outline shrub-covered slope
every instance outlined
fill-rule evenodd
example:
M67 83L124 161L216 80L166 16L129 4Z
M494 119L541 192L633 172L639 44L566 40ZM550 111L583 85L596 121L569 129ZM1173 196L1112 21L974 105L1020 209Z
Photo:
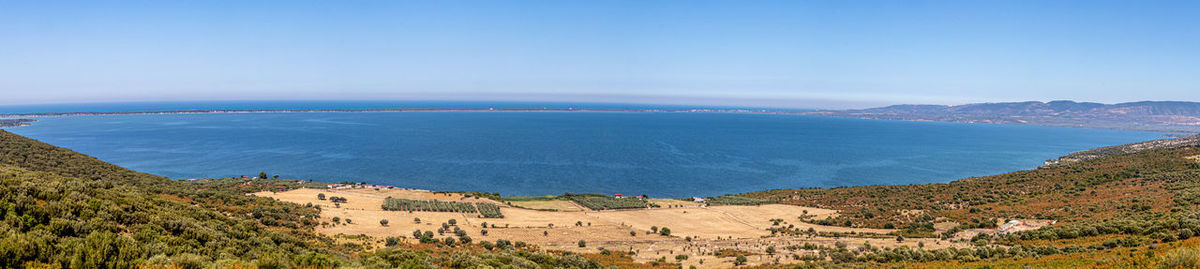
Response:
M267 179L242 179L207 182L175 181L122 168L76 152L43 143L0 130L0 268L121 268L167 266L171 268L336 268L482 268L512 265L529 268L605 268L601 263L578 255L540 252L530 249L499 248L489 252L472 246L396 245L373 251L359 244L335 243L333 238L315 234L312 228L319 223L319 209L252 196L246 193L270 189L303 187L307 185L294 181ZM623 256L596 256L604 262L634 267L648 267Z

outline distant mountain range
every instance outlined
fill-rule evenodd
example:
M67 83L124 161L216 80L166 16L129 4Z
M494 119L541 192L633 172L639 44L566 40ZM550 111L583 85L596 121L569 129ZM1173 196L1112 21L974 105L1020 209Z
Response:
M1187 133L1200 133L1200 102L1164 101L1148 101L1112 104L1066 101L1055 101L1049 102L1029 101L1030 102L983 103L960 105L898 105L876 108L849 110L825 110L800 113L802 114L875 119L980 123L1019 124L1073 127L1123 129Z

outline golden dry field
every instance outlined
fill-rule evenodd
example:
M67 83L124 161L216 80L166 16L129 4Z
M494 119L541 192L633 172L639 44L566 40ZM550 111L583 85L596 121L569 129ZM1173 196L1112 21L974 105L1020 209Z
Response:
M317 227L317 232L330 235L366 235L377 238L396 237L411 243L413 230L435 231L451 219L474 240L492 241L500 239L530 243L544 249L589 253L603 250L634 251L635 261L648 262L664 258L675 263L677 255L688 255L681 263L685 266L694 265L701 268L732 268L733 257L718 257L711 255L718 250L738 250L748 252L749 264L800 262L793 257L817 253L812 250L790 249L786 247L808 243L828 246L841 242L854 246L870 245L881 247L894 247L902 244L916 249L921 241L927 249L955 246L948 241L922 238L898 242L892 238L839 238L805 235L773 236L768 228L792 225L802 231L811 228L816 232L886 234L895 230L815 225L798 221L800 216L837 216L837 211L790 205L771 204L756 206L708 206L688 201L665 199L652 199L662 208L623 210L589 210L566 200L534 201L515 201L510 203L526 208L513 207L501 202L458 194L405 189L382 190L364 189L324 190L314 189L297 189L283 192L259 192L254 195L300 204L320 205L323 224ZM505 218L481 218L475 214L435 212L384 211L381 207L386 197L423 200L494 203L500 205ZM327 197L344 197L347 201L336 206L330 201L316 198L323 193ZM669 227L670 237L651 232L652 228ZM767 255L767 247L774 247L776 254ZM780 226L775 226L771 219L782 219ZM332 224L334 216L341 220L341 224ZM578 247L579 240L586 241L586 247ZM533 210L528 208L551 209L560 211ZM386 226L379 222L385 219L389 222Z

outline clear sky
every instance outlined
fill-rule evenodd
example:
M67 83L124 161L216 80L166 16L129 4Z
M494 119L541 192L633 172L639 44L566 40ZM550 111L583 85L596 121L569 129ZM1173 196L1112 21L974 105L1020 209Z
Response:
M1105 102L1149 100L1200 100L1200 1L596 1L0 1L0 104L131 101L332 99L347 100L420 99L633 102L828 108L908 103L956 104L974 102L1066 99Z

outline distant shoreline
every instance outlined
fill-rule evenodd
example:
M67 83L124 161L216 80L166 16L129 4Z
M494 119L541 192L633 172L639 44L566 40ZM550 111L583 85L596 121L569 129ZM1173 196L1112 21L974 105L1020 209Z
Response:
M969 123L978 124L1000 124L1095 129L1123 130L1157 132L1169 137L1186 137L1200 133L1199 126L1147 125L1099 123L1093 122L1008 122L980 121L960 119L955 120L870 116L841 114L826 110L811 111L807 110L730 109L624 109L602 108L376 108L372 109L212 109L166 110L49 112L21 113L0 113L0 128L26 126L37 120L27 118L50 117L128 115L176 115L199 114L249 114L282 113L382 113L418 112L552 112L647 113L715 113L750 114L793 115L867 119L897 121Z
M226 109L204 110L122 111L70 112L7 113L0 113L0 118L20 118L43 117L117 115L158 115L181 114L202 114L277 113L350 113L379 112L648 112L671 113L741 113L764 114L800 114L805 113L800 111L783 111L736 109L595 109L583 108L579 109L571 108L391 108L387 109Z

